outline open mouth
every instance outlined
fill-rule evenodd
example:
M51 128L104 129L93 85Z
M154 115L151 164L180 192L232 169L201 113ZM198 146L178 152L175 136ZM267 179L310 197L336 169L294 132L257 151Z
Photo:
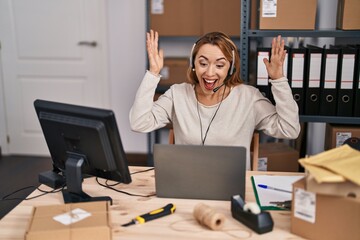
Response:
M217 81L218 80L215 80L203 79L205 88L208 90L213 90Z

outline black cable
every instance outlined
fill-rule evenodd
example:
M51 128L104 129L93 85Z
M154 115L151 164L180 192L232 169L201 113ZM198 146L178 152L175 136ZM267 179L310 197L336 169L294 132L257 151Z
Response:
M157 195L155 194L143 195L130 193L125 191L119 190L112 187L112 185L107 185L106 183L104 184L100 183L98 177L96 177L96 182L101 186L112 190L117 192L125 194L130 196L145 197L151 197Z
M154 168L153 166L152 168L151 168L144 170L139 171L131 173L129 174L132 175L140 173L147 172L155 169ZM113 187L115 186L119 184L121 183L119 182L112 184L108 184L109 179L108 181L107 179L105 183L107 187L108 186Z
M36 186L29 186L21 188L15 191L4 196L0 199L0 201L5 201L18 200L22 201L25 200L29 200L37 198L43 196L47 194L60 192L64 189L65 185L58 189L54 189L50 191L47 191L43 190ZM30 188L36 189L41 192L43 192L41 194L28 198L19 198L13 197L15 198L8 198L11 196L19 192L29 189ZM106 180L105 184L100 183L97 177L96 176L96 180L99 185L108 188L117 192L123 193L132 196L145 197L149 197L154 196L157 194L144 195L134 194L123 191L113 188L113 186L115 186L119 184L120 183L117 183L110 185L106 182L109 180ZM155 168L151 168L131 173L131 175L132 175L149 171L153 170Z
M25 200L29 200L43 196L50 193L55 193L63 190L64 186L62 188L58 189L54 189L50 191L47 191L43 190L36 186L26 186L28 187L21 188L11 193L6 195L0 199L0 201L11 200L18 200L22 201ZM15 198L17 197L11 198L7 198L21 191L23 191L30 188L36 189L41 192L42 192L41 194L28 198Z
M203 138L203 130L201 118L199 108L199 102L196 90L195 89L195 93L197 100L197 111L200 123L201 137L202 145L205 145L205 141L207 137L210 127L223 101L225 93L226 87L226 85L225 85L221 100L215 112L212 117L205 133L205 135Z
M145 170L137 171L130 174L132 175L140 173L147 172L155 169L153 168L155 167L151 167L151 168Z

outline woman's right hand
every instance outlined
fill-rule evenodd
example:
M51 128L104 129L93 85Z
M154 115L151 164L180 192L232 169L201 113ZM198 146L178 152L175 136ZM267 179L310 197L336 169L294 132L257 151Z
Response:
M157 75L159 75L164 63L163 53L163 49L158 50L158 32L151 30L150 29L150 33L147 33L146 40L147 49L149 62L149 70L152 74Z

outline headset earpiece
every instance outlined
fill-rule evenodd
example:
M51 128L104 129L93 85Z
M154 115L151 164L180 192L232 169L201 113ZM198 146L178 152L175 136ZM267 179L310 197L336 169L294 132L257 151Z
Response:
M232 51L232 60L230 69L228 75L231 76L235 70L234 65L235 67L235 54L233 49Z
M198 41L194 43L192 47L190 56L189 61L190 65L189 63L190 66L193 70L194 72L195 66L194 65L193 52L196 45Z

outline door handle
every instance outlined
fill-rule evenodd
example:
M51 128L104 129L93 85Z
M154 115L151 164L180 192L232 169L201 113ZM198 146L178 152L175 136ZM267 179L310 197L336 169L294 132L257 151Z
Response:
M97 46L97 42L95 41L90 41L92 42L86 41L81 41L77 44L80 45L84 45L85 46L96 47Z

